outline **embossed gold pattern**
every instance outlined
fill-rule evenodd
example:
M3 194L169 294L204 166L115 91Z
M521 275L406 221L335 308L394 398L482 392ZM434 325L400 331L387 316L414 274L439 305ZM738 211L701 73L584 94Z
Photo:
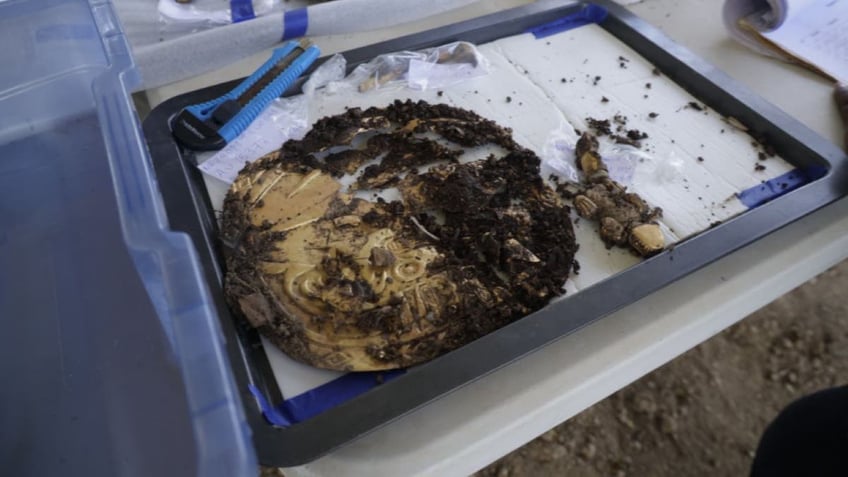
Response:
M333 128L316 132L256 161L241 172L227 194L222 221L222 238L227 254L226 295L239 314L292 357L316 366L342 370L376 370L407 366L431 359L541 306L561 291L575 251L568 210L550 189L531 177L531 185L519 187L515 200L525 205L497 205L485 214L510 220L513 229L485 238L497 248L501 258L488 265L474 257L459 260L424 220L423 211L433 206L432 196L451 192L481 208L503 193L505 179L490 177L496 169L450 164L437 167L426 177L410 171L404 180L396 174L429 161L453 162L459 152L422 136L444 127L452 142L470 146L494 142L538 167L538 157L514 144L507 131L468 112L442 106L422 110L423 118L405 116L408 104L396 103L395 107L369 115L353 111L342 117L325 120ZM345 191L333 175L360 167L363 158L376 157L383 146L388 151L379 168L370 173L381 185L396 184L403 197L403 202L367 201ZM532 244L533 236L549 236L542 226L531 232L537 214L558 217L568 245L552 258L549 245ZM355 150L357 134L368 134L373 140ZM449 213L481 213L446 204ZM331 146L346 146L354 153L343 155ZM361 179L369 174L367 170L354 187L376 184ZM543 283L536 278L547 273L553 277ZM509 167L525 175L520 163ZM495 273L488 268L507 267ZM325 156L323 164L314 154Z

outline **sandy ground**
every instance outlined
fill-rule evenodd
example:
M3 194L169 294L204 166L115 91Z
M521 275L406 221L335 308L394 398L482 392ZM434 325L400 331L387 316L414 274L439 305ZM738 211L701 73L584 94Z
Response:
M684 476L747 475L761 433L773 417L791 401L817 390L848 383L848 261L844 261L713 338L482 470L478 475L499 477L533 475L586 476Z

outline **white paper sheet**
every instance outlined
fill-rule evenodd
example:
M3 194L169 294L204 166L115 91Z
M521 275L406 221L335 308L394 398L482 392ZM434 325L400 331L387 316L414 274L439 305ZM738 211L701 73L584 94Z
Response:
M842 82L848 81L848 0L726 0L723 9L723 20L726 28L734 38L756 52L787 61L793 61L793 57L813 65L830 76ZM766 43L763 38L775 44L778 48Z
M779 28L763 34L763 36L797 57L814 65L839 81L848 84L848 0L818 0L807 4L804 8L799 8Z

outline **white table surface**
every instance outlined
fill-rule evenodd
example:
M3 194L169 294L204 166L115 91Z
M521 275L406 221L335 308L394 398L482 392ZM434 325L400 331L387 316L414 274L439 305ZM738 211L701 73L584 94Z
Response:
M848 256L848 200L844 199L810 215L620 311L438 401L309 464L285 470L287 476L466 475L481 468L681 354ZM633 12L665 31L672 39L686 46L835 144L842 136L841 124L831 99L832 87L825 81L797 67L761 57L730 41L721 23L721 2L715 0L646 0L630 7ZM354 35L320 37L314 39L326 54L528 3L521 0L493 0L403 27ZM152 107L171 96L243 76L260 65L268 56L264 52L221 70L147 92Z

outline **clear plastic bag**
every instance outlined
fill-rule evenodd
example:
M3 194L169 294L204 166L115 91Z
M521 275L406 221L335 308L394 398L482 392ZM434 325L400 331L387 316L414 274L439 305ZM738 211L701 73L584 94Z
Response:
M310 76L302 87L302 93L307 96L313 95L316 90L323 87L329 87L342 80L345 76L347 63L345 57L340 54L336 54L320 65Z
M684 180L685 176L684 171L684 160L673 152L664 157L647 154L641 151L637 151L642 155L639 160L640 163L638 168L632 176L632 184L638 187L640 185L658 184L659 185L676 183Z
M415 52L405 51L381 55L369 62L359 66L343 81L344 85L361 92L390 87L407 87L420 90L442 88L474 77L486 75L489 70L489 64L487 60L472 43L465 42L457 42Z
M541 172L544 178L552 174L561 179L572 182L579 182L580 178L574 164L574 160L575 148L578 137L576 132L572 126L563 120L557 128L551 131L541 153Z
M612 179L626 187L652 183L661 184L676 182L683 179L683 160L673 153L665 157L659 157L636 147L624 144L612 143L602 139L598 151ZM541 153L542 164L541 171L544 177L554 174L562 180L578 183L582 180L575 166L575 149L578 138L576 130L568 122L562 122L557 128L551 131Z
M629 186L633 184L637 169L642 164L653 163L654 159L650 154L638 148L628 145L602 142L600 147L599 152L608 170L610 178L625 186Z

